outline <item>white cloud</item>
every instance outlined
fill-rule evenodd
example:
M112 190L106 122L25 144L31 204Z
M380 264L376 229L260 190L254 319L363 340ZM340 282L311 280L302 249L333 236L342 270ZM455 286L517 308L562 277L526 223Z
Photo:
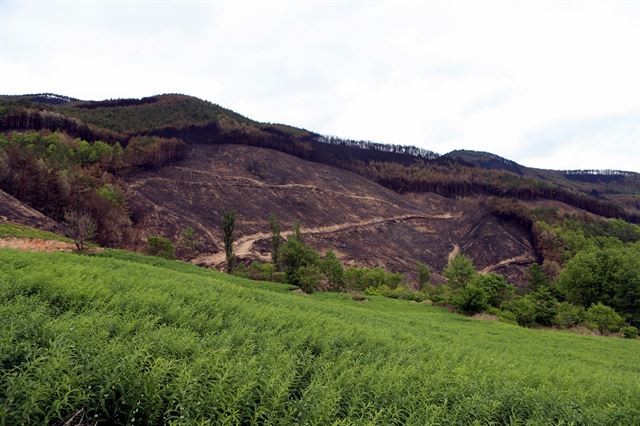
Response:
M182 3L164 2L104 3L0 1L0 94L50 91L88 99L147 96L156 93L179 92L205 98L262 121L282 122L345 137L417 145L440 152L461 148L491 151L530 166L562 168L616 168L640 171L640 55L636 54L640 35L640 2L381 2L351 3L329 2Z

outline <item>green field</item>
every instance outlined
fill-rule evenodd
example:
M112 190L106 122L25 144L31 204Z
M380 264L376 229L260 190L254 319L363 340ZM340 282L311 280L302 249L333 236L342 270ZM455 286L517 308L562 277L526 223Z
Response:
M503 424L640 424L640 340L588 337L562 332L527 329L497 322L479 321L446 312L440 308L404 301L373 297L367 302L354 302L348 295L333 293L295 294L288 286L253 282L175 262L114 251L92 256L67 253L28 253L0 250L0 424L44 424L57 421L82 408L101 424Z
M61 241L66 242L73 242L72 240L54 233L11 222L7 222L3 223L0 223L0 238L14 237L17 238L29 238Z

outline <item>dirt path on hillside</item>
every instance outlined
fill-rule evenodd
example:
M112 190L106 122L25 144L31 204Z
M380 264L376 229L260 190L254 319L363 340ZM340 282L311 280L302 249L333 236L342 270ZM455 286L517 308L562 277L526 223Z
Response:
M525 265L530 264L536 261L535 257L534 257L529 254L524 254L522 255L502 260L495 264L488 266L484 268L479 272L484 273L488 273L496 270L502 267L514 264L519 265Z
M312 228L302 228L301 232L308 235L321 234L327 234L352 230L352 229L368 227L388 223L396 223L416 219L443 219L445 220L459 218L459 214L446 213L441 215L404 215L387 218L376 218L358 222L352 222ZM262 232L245 236L240 238L234 242L234 254L239 257L251 255L254 244L258 241L271 238L271 234ZM201 256L190 261L201 266L213 267L217 267L225 262L225 253L221 251L217 253ZM255 254L262 261L270 261L270 256ZM292 231L286 231L281 234L285 238L293 233Z
M360 195L321 188L314 185L293 183L283 184L273 184L264 182L253 178L237 176L226 176L188 168L174 166L175 169L195 174L202 174L216 179L237 182L244 182L245 184L235 182L235 186L241 186L270 189L301 189L330 195L377 202L397 207L395 203L382 199L370 196ZM128 184L132 188L138 188L143 185L154 181L161 182L166 182L197 185L204 186L220 186L222 185L211 182L192 180L177 180L161 177L149 177L147 178L141 178Z
M448 263L450 263L452 259L460 253L460 247L458 244L454 244L453 247L453 248L449 254L447 259Z
M75 250L75 246L73 243L51 240L28 238L7 237L5 238L0 238L0 248L5 248L16 249L26 251L50 252L61 251L71 251Z

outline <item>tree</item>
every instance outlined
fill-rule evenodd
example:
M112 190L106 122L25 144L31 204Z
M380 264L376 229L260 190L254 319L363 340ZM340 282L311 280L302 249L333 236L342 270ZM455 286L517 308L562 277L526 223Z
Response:
M200 240L195 230L190 226L188 226L180 232L178 242L178 248L182 251L184 256L190 257L196 252L200 244Z
M619 330L624 323L623 318L612 308L601 303L597 303L588 309L585 317L586 321L591 327L599 330L602 335L606 334L608 332L615 332Z
M543 271L542 267L539 264L535 263L529 267L528 272L528 289L532 292L544 287L548 287L550 285L550 281L546 274Z
M74 240L77 251L83 251L85 248L85 242L95 236L96 226L95 222L89 213L83 212L73 210L64 212L64 224L67 235Z
M310 267L319 265L320 257L316 251L302 243L294 239L290 238L281 247L279 253L279 258L285 273L286 281L291 284L302 287L303 284L308 286L310 281L305 278L305 273L310 271L315 274L315 270L311 271Z
M281 232L279 220L276 214L272 214L270 218L271 239L272 251L272 262L276 269L280 269L278 255L282 242Z
M320 271L331 288L342 288L344 281L344 268L332 250L328 250L320 262Z
M480 287L484 289L488 297L487 303L491 306L496 307L500 307L501 304L511 297L514 290L513 286L507 282L505 278L501 275L492 273L486 274L477 274L472 278L471 283L475 283Z
M235 211L227 211L223 212L222 221L223 235L226 259L226 270L229 274L233 269L234 264L233 241L233 234L235 226Z
M417 262L416 266L417 270L418 285L418 289L422 291L429 285L430 279L430 272L429 267L425 264L421 262Z
M145 248L145 252L149 255L156 256L171 260L175 259L175 248L172 242L168 239L164 237L160 236L152 236L148 238L147 243Z
M611 247L602 249L594 248L580 251L568 262L558 278L558 287L569 301L587 308L594 304L599 303L610 306L625 317L633 325L640 326L640 244L636 244L619 247Z
M293 229L291 238L292 238L296 241L303 243L303 237L302 235L300 223L296 220L293 224Z
M474 276L476 272L471 259L464 255L455 255L450 261L448 265L443 272L444 277L447 278L449 286L454 289L459 289L465 286Z

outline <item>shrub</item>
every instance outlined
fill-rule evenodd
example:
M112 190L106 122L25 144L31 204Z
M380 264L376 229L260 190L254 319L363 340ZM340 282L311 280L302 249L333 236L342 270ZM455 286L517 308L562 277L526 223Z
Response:
M175 248L171 241L165 237L159 236L153 236L148 238L147 243L145 248L145 252L150 255L161 257L167 259L175 259Z
M585 318L585 310L581 306L577 306L567 302L561 302L556 307L556 314L553 321L554 325L564 328L568 328L579 324L583 322Z
M638 335L638 329L637 327L628 325L621 328L620 330L625 338L627 338L632 339L637 337Z
M549 326L552 324L556 315L556 307L558 303L557 299L556 299L548 288L542 288L537 291L531 293L526 296L528 298L534 303L535 309L535 322L542 325Z
M273 275L275 272L275 266L271 263L264 263L255 261L250 264L248 271L248 275L250 279L264 281L273 281Z
M351 297L353 301L357 301L361 302L363 301L367 301L367 298L360 292L351 292Z
M461 312L468 314L473 314L481 312L489 306L488 301L489 303L490 296L486 289L477 280L473 280L454 293L451 299L451 303Z
M590 328L599 330L602 335L604 335L608 332L615 332L619 330L624 323L623 318L612 308L601 303L597 303L589 308L586 312L586 322Z
M443 271L443 275L448 281L449 286L454 289L458 289L463 287L475 276L476 272L472 262L469 257L462 255L455 255L450 261L448 265Z
M347 268L344 274L344 284L346 288L354 290L363 290L368 287L377 287L381 285L385 285L394 290L400 283L402 279L402 274L389 272L381 268L377 267L378 268Z
M517 324L523 326L528 327L534 325L536 318L536 305L528 296L516 298L512 301L509 306L509 310L513 313L513 316Z

